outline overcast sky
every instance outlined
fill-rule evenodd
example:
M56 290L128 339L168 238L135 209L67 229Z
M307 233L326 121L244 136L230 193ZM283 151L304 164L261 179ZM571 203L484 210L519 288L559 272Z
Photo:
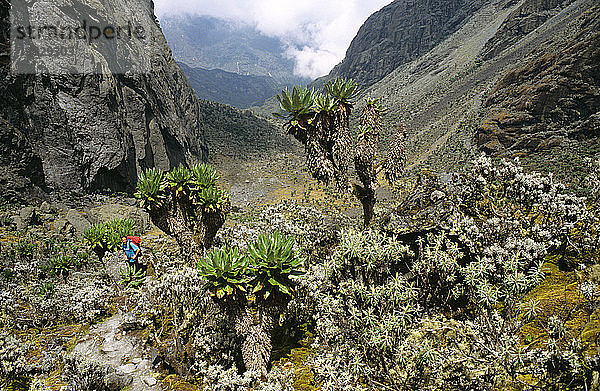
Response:
M331 0L327 1L305 0L154 0L157 16L184 14L198 14L242 21L254 26L264 34L281 38L288 46L287 55L296 60L296 72L301 75L315 78L326 74L344 58L346 50L362 24L371 14L392 1L390 0Z

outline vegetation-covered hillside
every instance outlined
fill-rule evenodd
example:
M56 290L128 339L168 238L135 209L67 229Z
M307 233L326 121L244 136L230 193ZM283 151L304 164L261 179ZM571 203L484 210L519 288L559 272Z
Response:
M597 114L598 65L597 44L598 8L594 1L532 1L519 2L484 2L452 32L427 52L412 61L400 65L364 92L364 96L379 96L389 108L385 127L392 133L401 122L407 127L407 151L409 167L427 167L437 170L454 170L471 161L481 148L496 155L521 156L524 163L544 172L548 166L561 167L556 173L569 182L574 176L580 180L585 172L585 158L597 154L597 124L594 119ZM353 63L362 57L350 51L344 63ZM402 35L412 31L409 27L394 29L393 34ZM390 42L393 32L384 35L382 30L381 42Z

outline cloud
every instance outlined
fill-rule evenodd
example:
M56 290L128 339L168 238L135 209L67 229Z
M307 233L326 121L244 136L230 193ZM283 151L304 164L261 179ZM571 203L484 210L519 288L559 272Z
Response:
M154 0L156 12L159 17L166 15L193 14L206 15L239 21L253 26L266 35L280 38L288 47L286 54L296 61L296 71L299 75L315 78L326 74L344 58L346 50L360 27L371 14L387 4L392 0L372 0L367 2L358 0L331 0L326 2L310 0Z

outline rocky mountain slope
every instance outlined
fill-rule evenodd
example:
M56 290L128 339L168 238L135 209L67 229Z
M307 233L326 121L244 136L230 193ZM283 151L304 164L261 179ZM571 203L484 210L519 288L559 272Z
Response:
M593 7L581 18L578 32L564 42L560 41L551 46L552 50L545 48L536 52L529 61L506 74L497 84L484 103L487 112L478 130L478 143L483 149L492 152L523 151L521 150L535 151L558 147L572 140L583 140L598 137L600 128L600 26L600 20L597 16L600 9Z
M481 147L485 150L512 154L530 151L524 158L541 170L549 161L558 160L569 172L583 168L583 158L597 153L598 72L597 25L600 14L595 1L522 0L487 2L464 21L460 28L423 55L394 69L390 74L363 92L363 96L381 96L390 109L386 118L388 136L403 122L408 128L408 168L430 167L438 170L459 169L479 152ZM380 38L380 42L391 39L389 34ZM536 151L539 146L553 147L542 151ZM358 61L348 57L345 62Z
M182 69L188 78L191 86L200 98L212 101L228 104L240 108L247 108L254 105L261 104L266 100L274 96L281 90L282 86L271 77L267 76L242 75L217 69L208 70L201 68L188 66L184 63L180 63Z
M472 14L481 7L483 0L453 0L449 1L397 0L370 16L365 22L352 42L343 61L333 69L328 78L343 76L352 78L362 87L367 87L377 82L401 65L411 61L426 53L451 34L458 30Z
M50 189L62 189L84 191L108 188L117 191L131 190L140 171L149 167L168 169L181 164L192 164L207 158L207 150L198 100L183 73L175 61L158 25L150 2L139 0L134 1L109 0L100 7L85 0L73 0L62 8L52 8L60 16L67 10L71 13L83 10L77 17L82 20L88 17L85 10L94 10L100 20L115 10L135 10L135 17L152 39L143 47L132 47L138 51L142 51L151 65L149 73L119 74L106 71L101 74L45 75L14 75L10 74L9 15L10 3L6 0L0 0L0 110L2 138L30 146L31 151L2 162L4 171L11 171L19 177L2 183L16 190L21 189L26 182ZM103 65L107 61L98 50L95 62ZM22 162L23 169L16 169L12 163L15 159ZM74 16L65 16L65 21Z

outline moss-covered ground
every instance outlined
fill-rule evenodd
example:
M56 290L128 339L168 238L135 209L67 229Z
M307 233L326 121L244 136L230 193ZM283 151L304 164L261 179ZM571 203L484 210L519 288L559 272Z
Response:
M559 268L560 256L552 256L547 258L544 268L546 276L543 282L525 297L524 302L533 301L537 303L537 315L533 320L521 328L521 336L523 344L533 348L542 347L549 337L549 331L547 325L550 317L557 317L565 324L565 336L562 340L569 341L576 339L581 341L586 356L592 356L600 354L600 308L596 308L596 303L590 302L583 296L579 289L580 284L589 278L585 270L579 271L564 271Z

